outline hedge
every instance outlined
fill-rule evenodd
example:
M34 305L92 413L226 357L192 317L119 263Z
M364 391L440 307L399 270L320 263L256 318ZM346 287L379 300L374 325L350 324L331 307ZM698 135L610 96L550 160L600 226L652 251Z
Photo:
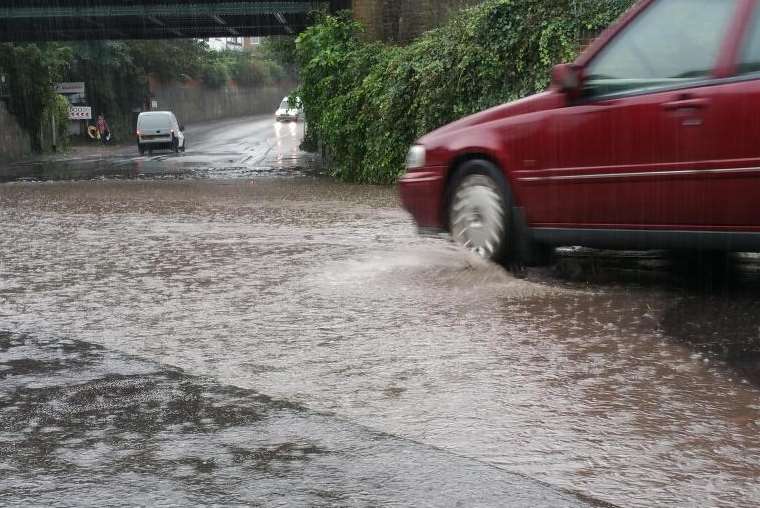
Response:
M303 101L308 125L306 148L321 147L329 163L332 174L340 179L357 182L389 184L395 182L402 172L404 158L409 145L421 135L469 114L543 90L547 87L551 67L556 63L574 60L585 38L602 30L630 6L633 0L489 0L477 6L461 11L442 27L427 33L406 46L400 47L364 40L362 26L345 13L335 16L321 14L318 22L300 35L296 42L296 53L301 72L302 84L298 92Z

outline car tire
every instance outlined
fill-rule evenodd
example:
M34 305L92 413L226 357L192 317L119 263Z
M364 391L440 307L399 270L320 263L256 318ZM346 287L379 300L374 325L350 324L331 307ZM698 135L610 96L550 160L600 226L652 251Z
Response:
M187 143L186 139L187 138L183 139L183 143L181 148L181 152L185 153L186 151L186 147Z
M146 151L145 147L141 144L138 144L138 150L140 155L142 156L144 155Z
M512 246L511 215L512 201L508 186L500 172L493 164L484 160L470 160L461 165L451 179L450 187L448 213L449 229L454 242L477 255L485 259L497 262L504 262L514 250Z
M174 138L172 142L172 151L175 153L179 153L179 140L176 138Z
M510 187L501 170L489 161L477 159L467 161L459 167L450 181L448 199L448 210L449 230L454 241L482 258L503 264L513 271L519 271L523 265L535 266L549 264L554 249L532 241L527 225L514 206L514 202Z

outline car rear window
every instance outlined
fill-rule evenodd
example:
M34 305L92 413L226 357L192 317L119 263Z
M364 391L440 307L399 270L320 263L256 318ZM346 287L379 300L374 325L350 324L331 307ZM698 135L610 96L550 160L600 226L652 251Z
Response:
M146 129L160 129L167 128L171 126L171 118L167 115L143 115L139 117L138 123L141 128Z

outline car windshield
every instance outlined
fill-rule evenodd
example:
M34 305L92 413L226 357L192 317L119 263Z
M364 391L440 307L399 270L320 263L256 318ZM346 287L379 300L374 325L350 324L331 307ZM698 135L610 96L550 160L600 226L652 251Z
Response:
M289 100L285 99L287 100L283 100L280 105L280 109L291 109L289 104Z

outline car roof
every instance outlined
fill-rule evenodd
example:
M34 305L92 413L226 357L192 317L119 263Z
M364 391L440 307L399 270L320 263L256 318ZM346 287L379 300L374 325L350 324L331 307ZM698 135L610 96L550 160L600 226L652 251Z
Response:
M152 111L148 112L141 112L139 116L156 116L169 115L173 115L173 112L169 111Z

